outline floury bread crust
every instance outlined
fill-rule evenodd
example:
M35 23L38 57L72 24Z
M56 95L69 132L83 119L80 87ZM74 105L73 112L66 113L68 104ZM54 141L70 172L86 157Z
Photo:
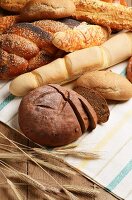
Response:
M29 2L28 2L24 8L23 9L21 13L21 18L24 19L32 20L47 19L57 19L65 17L69 17L74 13L76 9L74 4L72 0L38 0L34 0Z
M76 86L81 86L87 88L91 88L100 92L105 99L118 100L127 100L131 98L132 98L132 84L124 77L118 74L114 73L110 71L97 71L93 72L90 72L85 74L78 79L76 83Z

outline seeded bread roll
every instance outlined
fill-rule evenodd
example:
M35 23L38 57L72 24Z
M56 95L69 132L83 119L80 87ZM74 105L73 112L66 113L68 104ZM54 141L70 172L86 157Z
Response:
M105 99L118 100L127 100L131 98L132 98L132 84L124 77L118 74L114 73L110 71L93 71L95 72L90 72L83 75L77 80L76 85L77 86L81 86L87 88L91 88L101 93L103 95Z
M108 121L108 120L110 113L107 102L106 101L104 97L98 92L97 91L87 87L87 88L82 86L78 86L74 88L74 92L75 91L79 94L83 96L92 106L96 112L98 120L98 123L103 123L107 121Z

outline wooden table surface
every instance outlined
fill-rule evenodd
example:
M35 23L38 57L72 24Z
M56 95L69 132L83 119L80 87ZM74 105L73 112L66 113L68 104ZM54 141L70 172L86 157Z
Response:
M107 192L89 180L78 173L70 179L68 179L53 172L54 171L49 170L48 172L61 184L77 185L85 187L96 188L100 191L100 193L97 197L93 197L79 196L79 200L117 200L117 199ZM55 184L53 180L39 168L32 163L27 162L17 163L14 162L13 166L18 170L22 172L24 172L42 183L46 183L55 186ZM24 137L22 136L17 132L0 122L0 132L1 132L9 138L25 145L29 145L29 141ZM2 173L0 173L0 200L17 200L14 195L7 183ZM27 186L20 186L20 193L22 193L23 197L24 200L40 200L44 199L43 197L43 193L40 192L31 187ZM8 144L10 143L6 141L1 138L0 139L0 144L4 142L4 143ZM62 163L61 162L62 167L69 168L68 166ZM57 197L55 199L61 200L63 199ZM10 176L10 174L5 174ZM58 165L58 163L55 164Z

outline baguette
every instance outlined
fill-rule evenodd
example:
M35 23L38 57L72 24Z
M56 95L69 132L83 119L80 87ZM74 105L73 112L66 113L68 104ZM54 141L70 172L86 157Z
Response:
M91 88L101 93L102 95L105 99L116 100L121 100L119 101L126 100L132 98L132 84L124 77L118 74L114 73L110 71L97 71L93 72L87 73L80 77L76 82L76 86L81 86L87 88Z
M98 46L105 42L108 38L109 37L109 33L108 29L97 25L88 25L84 22L78 26L73 29L59 32L55 33L53 37L52 43L58 48L67 52L72 52L81 49L88 48L86 47Z
M96 0L73 0L76 6L76 11L77 12L73 13L73 18L80 20L81 20L104 26L108 26L112 29L117 29L121 30L125 29L128 30L132 30L132 9L131 7L127 7L117 4L119 5L112 3L108 3Z
M22 96L28 93L29 91L34 89L40 86L50 83L56 83L63 84L77 78L83 74L88 71L93 71L98 70L105 69L116 64L121 62L129 58L132 54L132 32L127 32L129 33L122 33L118 34L105 42L103 45L99 46L92 47L81 50L76 51L67 55L63 58L60 58L56 60L29 73L24 74L14 79L11 83L10 88L10 92L15 95L18 96ZM124 48L122 52L122 47Z

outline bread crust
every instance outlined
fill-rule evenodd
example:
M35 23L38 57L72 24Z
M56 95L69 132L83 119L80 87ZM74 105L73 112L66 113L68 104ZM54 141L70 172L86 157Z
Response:
M98 123L104 123L108 121L110 113L107 102L106 101L104 97L98 92L97 91L87 87L78 86L74 88L74 92L75 91L81 95L89 102L96 112L98 120Z
M128 73L126 74L129 81L132 83L132 57L131 57L128 63L126 72Z
M108 3L96 0L75 0L76 10L75 14L74 12L72 17L78 20L82 20L92 23L104 26L108 26L113 29L117 29L121 30L124 29L128 30L132 30L132 10L130 7L126 7L118 4Z
M0 6L4 9L10 11L16 12L20 12L25 5L29 0L1 0L0 2Z
M88 25L87 23L83 22L81 24L73 29L68 30L55 33L53 37L52 43L58 48L67 52L71 52L82 49L94 46L98 46L105 42L109 37L110 34L108 29L97 25Z
M14 77L13 74L16 76L21 74L35 69L49 63L50 62L59 57L61 57L65 55L66 54L62 51L56 48L52 43L53 34L57 31L70 29L68 25L65 24L58 21L50 20L43 20L38 22L30 23L21 23L15 24L8 29L5 33L0 36L0 48L4 50L7 54L6 55L10 54L19 56L23 59L26 59L26 64L22 65L25 66L25 70L22 69L21 66L17 65L17 69L14 68L11 70L12 65L8 62L6 63L7 59L9 62L10 58L9 60L8 58L2 62L0 64L0 68L2 69L0 72L0 78L6 80L10 79ZM3 62L6 64L6 71L4 70L3 69ZM15 69L17 73L11 73L10 74L10 70L15 72ZM16 59L16 62L18 65L19 61L18 63ZM15 63L15 58L14 61ZM28 66L27 64L28 61Z
M20 20L19 15L13 15L11 16L4 16L0 17L0 33L3 33L4 32L10 27L14 24L19 22Z
M78 139L82 134L81 128L77 118L73 110L68 102L64 100L63 96L54 88L49 86L45 86L36 89L23 98L20 105L19 110L18 118L19 120L19 124L21 129L26 136L32 140L42 145L53 146L59 146L68 144Z
M54 0L33 0L29 2L28 2L24 8L23 9L21 13L21 18L24 19L32 20L47 19L57 19L65 17L67 17L71 16L74 11L75 13L75 6L72 0L60 0L62 1Z
M105 99L118 100L127 100L131 98L132 98L132 84L124 77L118 74L114 73L110 71L96 71L94 72L90 72L83 75L77 80L76 85L77 86L79 86L91 88L100 92Z

